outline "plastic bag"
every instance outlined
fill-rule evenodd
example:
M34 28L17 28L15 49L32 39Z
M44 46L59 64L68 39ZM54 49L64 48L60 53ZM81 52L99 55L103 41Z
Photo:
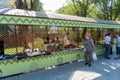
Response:
M93 60L96 61L97 61L97 57L95 52L93 52L92 57L93 55Z

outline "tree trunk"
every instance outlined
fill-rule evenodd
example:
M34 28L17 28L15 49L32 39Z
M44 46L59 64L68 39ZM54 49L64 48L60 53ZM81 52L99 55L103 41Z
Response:
M86 0L86 4L84 10L84 17L87 17L87 12L89 4L89 0ZM85 35L87 31L87 28L84 28L82 34L82 39L84 40L85 39Z
M72 0L74 7L76 11L76 13L79 17L79 12L75 2L76 1Z
M17 9L23 9L23 1L21 0L16 0L15 3Z
M31 3L30 10L33 10L33 0L30 0L30 5Z
M28 10L28 5L26 0L24 0L24 4L23 8L26 10Z
M89 2L89 0L86 0L86 2L84 10L84 17L88 16L87 15L87 13Z
M82 38L83 42L85 39L85 35L87 31L87 28L83 28L82 34Z
M113 20L115 21L119 15L119 13L116 13L114 19Z

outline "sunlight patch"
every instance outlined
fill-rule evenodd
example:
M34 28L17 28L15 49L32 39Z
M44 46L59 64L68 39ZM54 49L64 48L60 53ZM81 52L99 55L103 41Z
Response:
M109 72L111 71L107 69L103 69L105 70L104 71Z
M111 66L109 67L115 70L116 68L117 67Z
M69 79L70 80L92 80L97 78L101 76L102 75L96 72L90 71L75 71L71 76Z
M105 62L101 62L101 64L106 65L106 63Z

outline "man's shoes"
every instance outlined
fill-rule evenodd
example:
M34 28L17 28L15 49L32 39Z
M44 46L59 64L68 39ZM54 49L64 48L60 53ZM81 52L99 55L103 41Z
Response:
M85 65L86 65L90 62L86 62Z
M109 57L104 57L107 59L112 59Z
M113 55L113 53L109 54L112 55Z
M116 57L113 59L120 59L120 57Z
M92 64L87 65L90 67L91 65Z

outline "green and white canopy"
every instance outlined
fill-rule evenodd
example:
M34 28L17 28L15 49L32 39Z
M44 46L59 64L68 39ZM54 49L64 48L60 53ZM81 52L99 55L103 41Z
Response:
M103 20L98 20L90 18L83 17L73 16L60 14L52 13L48 13L35 11L31 11L16 9L4 8L6 9L1 9L0 12L0 24L7 24L22 25L37 25L52 26L65 26L69 27L67 26L72 27L88 27L103 28L120 28L120 22L115 21Z

